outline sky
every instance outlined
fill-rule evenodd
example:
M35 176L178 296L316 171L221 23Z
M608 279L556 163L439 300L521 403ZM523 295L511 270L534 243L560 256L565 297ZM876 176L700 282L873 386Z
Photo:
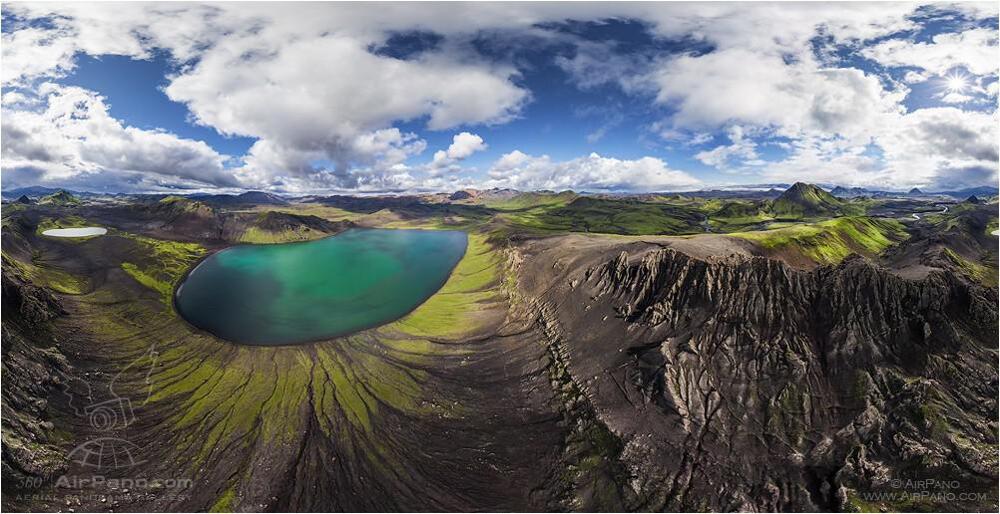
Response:
M801 3L349 3L3 3L2 8L2 186L4 190L33 185L108 192L171 192L262 190L289 194L451 191L467 187L623 192L681 191L731 185L807 182L899 190L915 187L933 191L998 184L998 15L996 3L805 2Z

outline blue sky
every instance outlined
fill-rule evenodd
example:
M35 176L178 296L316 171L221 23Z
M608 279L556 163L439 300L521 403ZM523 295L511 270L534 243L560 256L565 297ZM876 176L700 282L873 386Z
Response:
M89 9L45 4L4 4L3 122L3 188L38 184L115 191L264 189L279 192L393 192L498 187L608 191L672 191L725 185L807 181L897 189L967 187L997 183L997 26L995 5L835 4L500 4L400 6L389 11L377 5L276 5L120 4Z

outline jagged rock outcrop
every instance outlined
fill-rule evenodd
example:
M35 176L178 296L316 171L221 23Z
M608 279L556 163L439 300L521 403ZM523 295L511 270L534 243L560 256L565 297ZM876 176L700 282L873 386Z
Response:
M475 197L477 192L473 190L458 190L449 195L448 199L453 201L457 201L469 199Z
M858 508L879 492L893 493L882 504L905 510L909 492L891 488L894 479L955 479L961 492L987 495L961 505L978 509L995 501L997 426L997 290L970 283L949 273L932 273L926 280L906 281L858 257L810 272L794 271L779 261L742 257L702 261L670 249L653 249L632 256L624 252L603 264L567 273L566 285L548 290L545 297L557 310L560 337L567 342L568 370L583 383L599 417L626 444L621 459L628 465L638 500L628 508L682 510L831 510Z
M48 408L49 397L56 391L67 375L70 366L45 329L45 323L63 313L58 300L45 289L32 284L24 270L5 256L3 260L2 283L2 298L4 314L2 329L3 347L2 370L3 374L2 405L4 423L2 451L2 473L5 491L28 490L39 487L66 468L66 456L59 443L60 437L50 419Z
M913 509L995 510L997 467L997 292L946 270L908 281L859 258L801 273L775 260L750 257L751 243L724 236L617 238L577 235L546 237L492 233L496 244L507 244L504 261L469 259L446 303L474 306L469 312L433 305L415 320L323 343L289 347L237 347L192 330L159 292L121 268L124 261L159 266L169 284L197 258L158 251L153 244L116 234L75 244L36 235L38 219L53 212L36 206L4 218L4 254L39 267L4 265L4 481L61 474L66 452L112 437L134 458L126 466L99 469L111 478L189 477L192 487L123 495L105 485L69 506L65 490L50 480L38 491L40 499L18 498L4 485L4 510L258 511L405 510L434 511L766 510ZM195 207L180 209L190 224L169 223L164 214L90 204L73 210L83 218L140 236L197 241L213 250L254 228L277 232L316 222L311 216ZM959 483L947 492L983 495L952 502L907 503L894 480L929 478ZM88 405L128 397L130 422L101 428L79 412L83 386L97 392ZM59 269L71 274L88 287L40 289L30 282L56 286ZM71 457L66 475L92 476L94 468ZM896 493L884 502L870 495Z

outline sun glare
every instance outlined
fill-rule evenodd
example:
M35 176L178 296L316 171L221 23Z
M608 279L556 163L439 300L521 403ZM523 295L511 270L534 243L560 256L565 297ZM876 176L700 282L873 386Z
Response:
M958 93L963 91L967 86L965 77L958 75L954 75L946 78L947 81L946 86L949 92L953 92Z

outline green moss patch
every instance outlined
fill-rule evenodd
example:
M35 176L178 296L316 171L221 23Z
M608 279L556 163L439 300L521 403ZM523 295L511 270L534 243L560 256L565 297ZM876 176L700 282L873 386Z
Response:
M470 234L468 248L465 255L453 271L448 281L438 292L410 314L387 327L415 337L456 337L474 330L480 323L478 314L489 302L497 297L498 292L489 286L496 284L500 275L500 255L492 249L483 234Z
M944 248L944 254L951 263L955 265L959 272L971 279L989 287L996 287L1000 281L1000 276L996 267L984 265L964 257L948 248Z
M505 213L502 218L521 228L540 231L568 231L606 233L628 235L680 234L691 234L705 231L700 225L705 216L696 208L662 203L630 200L617 200L587 197L580 197L566 205L556 208L549 206L521 211Z
M204 255L205 249L199 244L162 240L131 234L122 235L136 242L142 255L142 259L134 259L135 262L123 262L120 267L141 284L159 293L163 301L168 305L172 305L172 291L177 282L191 265Z
M248 227L239 238L239 241L244 243L263 244L270 244L301 241L306 241L325 237L329 234L306 227L277 231L272 231L257 227Z
M89 281L57 268L38 264L21 262L3 253L3 266L14 266L34 283L48 288L58 293L77 295L82 294L87 290Z
M889 247L909 237L900 222L888 219L865 217L844 217L817 223L801 224L765 231L734 233L730 235L752 241L766 250L773 252L791 252L800 254L818 264L835 264L852 254L857 253L868 256L876 256Z
M83 218L75 215L70 215L57 218L44 217L39 223L36 228L36 233L41 236L45 231L53 229L78 228L88 227L94 225ZM85 236L83 237L65 239L70 242L87 240L97 236Z

